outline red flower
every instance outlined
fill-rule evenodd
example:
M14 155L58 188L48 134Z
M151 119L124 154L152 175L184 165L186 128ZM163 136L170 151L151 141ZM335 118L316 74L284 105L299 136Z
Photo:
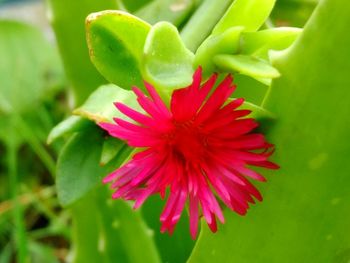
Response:
M161 231L172 233L187 201L189 205L190 227L191 237L196 238L199 218L202 214L213 233L217 230L216 218L224 223L224 216L217 200L217 196L232 210L241 215L246 213L250 203L255 203L254 197L261 202L262 198L259 192L249 181L247 177L261 181L266 181L264 177L255 171L251 170L250 166L257 166L272 169L278 169L277 165L267 160L273 152L273 145L266 142L262 134L251 132L259 125L251 118L244 118L251 112L247 110L236 110L245 101L241 99L229 100L230 95L234 92L233 77L229 74L211 94L218 75L214 75L201 86L201 69L199 68L193 76L193 83L188 87L176 90L172 93L170 110L150 84L145 83L149 98L136 87L132 89L137 96L138 102L147 114L140 113L121 103L115 103L117 109L137 123L134 123L115 118L115 124L105 123L99 124L102 128L108 131L110 135L126 141L130 146L140 148L140 152L136 153L131 160L105 178L104 183L112 182L112 187L115 191L113 197L136 201L134 207L138 208L152 194L159 193L164 198L168 188L170 192L164 209L160 217L162 223Z

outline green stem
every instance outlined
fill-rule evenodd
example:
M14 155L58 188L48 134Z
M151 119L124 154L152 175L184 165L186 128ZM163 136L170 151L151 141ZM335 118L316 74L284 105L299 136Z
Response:
M200 45L210 33L216 24L224 14L228 7L232 2L232 0L205 0L200 6L185 26L181 32L181 36L187 48L194 52L195 52Z
M16 256L19 263L24 263L28 262L27 253L28 255L27 248L27 243L25 230L23 213L22 208L18 200L18 190L17 185L18 187L17 168L17 147L12 139L11 134L9 134L10 137L8 142L7 149L7 158L9 177L9 183L10 187L11 195L14 205L12 212L15 229L14 227L14 238L17 250Z
M89 53L86 41L85 26L85 19L90 13L109 9L118 9L117 1L113 0L82 0L78 1L66 0L47 0L50 11L50 18L56 37L67 76L72 84L72 88L76 105L79 105L85 101L89 94L102 84L106 83L106 80L100 75L91 62L89 57Z
M96 204L96 200L95 191L91 191L90 193L86 195L72 206L71 208L73 223L72 231L73 245L74 243L72 261L70 262L76 263L99 262L103 262L103 256L99 249L100 237L99 232L98 219L99 209Z
M41 104L38 112L38 116L43 124L45 129L45 131L50 131L55 125L51 114L45 106L45 105Z
M51 156L47 151L38 138L33 132L32 130L24 120L18 115L16 115L15 118L15 125L21 132L21 134L24 138L41 160L49 172L54 176L55 174L56 167L55 162Z

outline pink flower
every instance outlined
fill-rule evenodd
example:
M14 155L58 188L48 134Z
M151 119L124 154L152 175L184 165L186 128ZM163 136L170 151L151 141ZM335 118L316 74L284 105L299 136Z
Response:
M277 165L267 160L273 152L273 145L266 142L264 135L252 132L258 125L254 119L246 117L251 111L236 109L243 103L243 99L229 99L236 86L232 84L233 78L230 74L214 90L217 74L213 75L201 86L201 67L193 75L193 83L188 87L175 90L172 95L169 109L151 85L145 82L149 97L142 93L137 87L132 88L137 97L138 102L147 114L140 113L121 103L114 103L118 110L135 122L129 122L115 118L115 124L105 123L100 123L101 127L108 131L110 135L126 141L131 146L140 150L124 165L104 178L104 183L111 182L114 191L113 198L122 198L128 200L135 200L135 208L139 208L150 195L158 193L164 198L169 193L165 207L160 217L162 231L172 233L181 215L186 203L189 205L190 231L192 238L196 238L199 218L202 214L211 230L216 233L217 228L216 217L224 224L224 217L217 198L221 199L226 206L241 215L245 215L250 203L255 203L255 199L261 201L262 197L258 190L250 183L249 178L265 182L264 176L252 170L250 166L257 166L272 169L278 169Z

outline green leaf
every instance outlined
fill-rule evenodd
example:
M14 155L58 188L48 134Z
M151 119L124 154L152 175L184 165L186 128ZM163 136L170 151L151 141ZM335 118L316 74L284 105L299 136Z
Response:
M276 69L267 62L261 59L254 57L246 55L218 55L213 58L215 64L221 69L232 73L236 72L256 78L275 78L280 76L278 70Z
M60 153L57 164L57 170L56 183L58 198L62 206L66 206L70 205L78 200L95 187L102 179L102 178L106 173L106 169L99 166L99 162L101 154L103 139L101 130L91 129L92 130L87 130L72 136Z
M118 159L126 159L129 155L131 152L131 148L130 148L122 141L116 138L112 137L106 137L108 138L104 141L100 160L100 165L103 166L110 162L113 159L118 155Z
M247 102L248 101L257 105L261 105L262 102L268 89L268 87L264 84L257 80L248 76L240 74L234 74L234 82L237 86L237 87L233 95L234 97L241 98L239 97L245 98Z
M240 35L244 28L242 27L234 27L227 30L221 34L209 36L201 45L197 50L195 55L194 64L195 68L202 65L204 74L207 75L213 73L215 69L215 66L212 60L215 55L222 54L233 54L237 52L240 42Z
M151 2L135 13L136 16L146 21L151 24L154 24L161 21L167 21L177 26L181 25L188 17L194 8L195 4L195 0L156 0Z
M156 263L160 262L159 256L152 235L152 231L148 229L143 221L139 211L134 211L129 203L122 200L112 200L106 186L104 186L92 191L79 201L72 206L73 226L73 245L72 262L76 263L97 262L101 262L108 263L117 261L119 262L132 263L145 262Z
M175 232L171 235L165 234L160 232L161 223L159 217L163 210L165 204L165 200L161 199L159 195L154 195L149 198L142 207L142 214L144 219L149 226L154 232L154 238L163 262L173 263L186 262L196 242L190 238L189 231L189 218L188 213L184 212L176 226Z
M298 28L286 27L276 28L263 30L256 32L244 32L242 35L242 54L250 54L261 57L267 59L269 50L282 50L288 48L295 40L299 36L303 29Z
M104 195L98 203L102 213L99 213L101 219L102 237L105 241L105 250L104 255L108 255L110 262L115 262L117 258L120 262L141 263L148 262L153 263L160 263L161 261L156 247L153 240L153 231L147 227L141 216L140 211L133 210L131 204L126 202L123 200L114 200L110 199L106 201ZM119 247L116 249L116 244Z
M49 17L55 34L67 75L72 84L72 88L76 105L80 105L87 98L89 94L102 84L106 83L106 81L98 72L90 61L88 49L86 41L85 26L85 20L88 14L97 10L114 9L118 9L117 1L113 0L81 0L77 1L65 0L47 0L49 11Z
M97 123L100 122L113 122L113 117L124 119L128 118L126 116L118 111L114 105L114 102L119 102L123 103L136 110L140 110L140 107L138 103L135 95L132 91L128 91L118 87L118 86L111 84L109 85L104 85L100 87L94 92L90 96L84 104L80 107L74 110L73 113L82 117L93 121Z
M243 26L245 29L245 31L256 31L262 26L265 21L269 16L274 6L276 0L235 0L227 11L223 17L217 24L214 29L212 33L215 34L223 33L226 30L231 27L238 26Z
M167 22L160 22L153 26L147 37L144 49L143 71L145 79L154 85L158 89L165 89L165 92L169 92L174 89L184 87L190 84L192 81L193 70L192 65L194 56L184 45L177 31L176 27Z
M111 82L125 89L131 89L133 85L141 86L143 82L140 70L140 66L144 44L148 33L150 29L150 25L138 18L132 15L122 11L112 11L108 10L88 15L86 22L87 40L90 53L90 57L93 63L102 75Z
M71 116L69 117L58 124L53 128L48 136L47 141L48 144L50 144L56 140L62 137L71 133L83 130L90 127L91 126L91 122L79 116Z
M48 85L62 78L63 74L62 67L56 52L39 30L33 27L19 22L2 20L0 23L0 56L1 60L0 67L0 113L4 113L9 114L14 112L19 113L23 113L36 106L48 90Z
M99 244L101 237L100 224L100 220L99 216L100 212L100 208L97 203L96 199L96 191L90 191L88 194L84 195L76 202L72 205L70 211L72 215L72 247L71 262L74 263L99 262L105 262L105 256L99 248Z
M348 159L350 148L348 141L350 130L349 106L350 96L350 80L348 76L350 68L350 37L347 32L350 21L350 4L340 0L323 0L319 5L297 43L286 52L281 53L279 58L275 59L274 64L282 74L281 78L273 81L270 94L264 105L269 110L277 114L278 119L269 135L269 141L276 144L276 161L282 167L279 171L267 176L268 182L260 187L264 196L264 201L252 207L247 216L241 218L230 211L226 211L226 224L221 227L215 236L205 229L201 234L189 262L254 262L258 263L273 262L347 262L350 258L350 237L349 233L350 225L349 193L350 183L349 177L350 165Z

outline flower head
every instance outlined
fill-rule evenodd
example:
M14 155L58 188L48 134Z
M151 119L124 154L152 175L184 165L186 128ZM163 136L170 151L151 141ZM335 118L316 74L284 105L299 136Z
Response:
M198 221L202 214L213 233L217 230L216 218L224 223L224 217L218 199L231 209L241 215L246 213L250 203L255 203L255 199L262 201L261 193L249 182L248 178L260 181L265 181L264 177L257 172L252 170L250 166L257 166L272 169L278 169L277 165L267 160L273 152L273 146L267 142L262 134L252 132L258 125L254 119L248 117L250 110L236 109L244 103L243 99L229 99L236 87L232 83L234 78L229 74L214 90L217 74L213 75L202 85L201 70L200 67L193 76L193 82L190 86L173 91L169 109L155 90L149 83L145 84L149 97L134 86L133 90L137 97L137 101L146 113L140 113L121 103L114 103L118 110L134 121L128 122L118 118L114 118L115 124L107 123L100 123L101 127L108 131L110 135L126 141L128 145L141 149L127 163L103 179L105 183L112 182L112 187L115 191L112 198L123 198L127 200L135 200L135 208L139 207L150 195L158 193L164 198L169 193L165 207L160 217L162 223L161 231L172 233L187 202L189 206L190 230L192 238L197 236Z

